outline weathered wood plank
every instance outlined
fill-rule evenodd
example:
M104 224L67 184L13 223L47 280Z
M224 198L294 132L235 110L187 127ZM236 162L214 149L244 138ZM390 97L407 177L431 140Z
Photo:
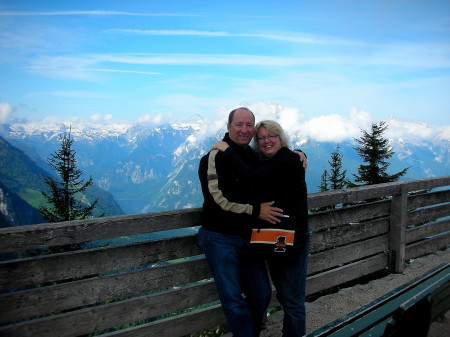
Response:
M226 323L226 321L220 304L218 304L207 308L198 310L177 316L171 317L132 328L113 332L104 335L105 337L116 336L123 337L152 336L173 337L182 336L186 336L191 333L199 332L210 328L214 326ZM275 292L274 290L269 308L279 304L275 296Z
M416 227L407 229L406 234L406 244L413 242L421 240L431 236L450 231L450 219L445 219L447 220L443 220L433 223L431 223Z
M407 215L407 225L410 226L419 224L438 219L444 217L449 216L450 212L450 202L449 204L445 204L431 207L410 212Z
M388 233L389 231L389 218L383 218L362 223L354 224L335 228L331 231L327 231L315 232L311 237L311 242L310 251L312 255L321 251L369 238Z
M403 190L409 192L435 188L450 185L450 176L442 176L415 180L411 181L406 181L391 183L363 186L354 188L339 190L315 193L308 195L308 206L311 208L317 208L337 204L354 202L355 201L364 200L397 194Z
M4 329L0 329L0 335L15 336L41 336L50 335L56 331L59 337L78 336L100 331L143 320L155 318L196 306L213 302L218 299L214 283L210 281L205 283L186 287L161 293L122 301L113 303L75 311L70 313L61 314L39 319L23 322Z
M190 227L200 226L202 210L199 208L182 210L119 216L55 223L42 224L7 228L0 228L0 252L22 251L23 250L86 242L154 232Z
M389 247L389 238L387 234L373 239L366 240L320 253L316 254L310 255L308 263L308 274L311 274L324 271L328 269L337 267L342 264L348 263L357 260L386 251Z
M197 233L189 236L170 238L114 247L106 247L30 258L0 262L0 289L10 289L30 285L85 277L113 271L138 267L158 262L171 260L203 254L197 244Z
M177 337L184 336L207 329L225 322L225 318L222 309L220 305L216 305L209 308L199 310L181 315L168 318L163 320L141 325L139 326L124 330L116 331L102 336L109 337L115 336L124 337L146 337L150 336L173 337Z
M419 191L441 187L450 185L450 175L446 175L448 176L435 177L406 181L401 182L406 185L406 190L409 192L415 191Z
M444 190L442 191L430 192L423 194L414 195L408 196L408 209L412 209L434 205L442 203L450 202L450 190Z
M211 278L210 272L204 259L188 261L115 275L111 275L34 289L0 295L0 322L6 322L58 311L62 311L70 309L139 295Z
M317 231L351 223L354 223L359 221L388 216L390 212L390 200L385 200L372 203L349 207L328 211L311 214L308 220L312 231Z
M439 236L435 236L419 242L406 246L405 251L406 249L406 259L410 259L418 257L446 247L450 245L450 233L446 233Z
M388 267L388 253L383 253L378 255L347 265L327 271L323 273L308 277L307 280L307 295L311 295L323 290L351 281L372 273L383 270Z

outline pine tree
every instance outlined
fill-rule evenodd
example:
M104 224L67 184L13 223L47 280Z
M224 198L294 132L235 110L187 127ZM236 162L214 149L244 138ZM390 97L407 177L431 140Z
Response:
M346 188L349 182L346 176L347 170L342 170L342 160L343 156L340 152L340 146L338 145L331 155L331 160L328 161L330 168L329 180L331 189L334 190L342 189Z
M339 152L340 146L338 145L335 150L331 154L331 158L328 162L330 166L330 173L325 169L322 174L321 178L321 182L319 186L319 191L322 192L330 190L336 190L346 188L350 182L349 181L346 176L347 170L342 171L342 161L343 155ZM329 209L335 209L337 205L332 205L320 208L321 211Z
M319 186L319 191L322 192L329 190L336 190L346 188L350 182L347 178L347 170L342 170L343 165L342 162L343 155L339 152L341 147L338 145L335 150L331 154L331 158L328 162L330 166L330 172L324 170L321 177L321 182Z
M319 187L318 185L319 191L320 192L324 192L329 190L328 183L328 173L326 169L325 169L322 174L321 177L321 181Z
M358 168L358 173L353 175L355 178L355 182L361 183L363 185L367 185L399 181L398 180L404 175L405 175L409 167L397 173L390 175L386 172L390 164L387 160L393 156L394 152L388 143L388 139L382 137L387 127L385 122L381 121L379 124L375 123L372 123L371 132L360 130L363 132L363 136L359 139L353 138L360 146L354 148L365 164L361 164Z
M59 180L54 179L48 175L43 177L45 183L49 188L49 193L41 192L46 200L48 204L39 207L39 211L43 219L49 222L57 222L84 219L88 218L92 216L92 212L97 203L98 199L91 204L86 201L83 192L94 183L92 177L86 182L81 177L83 172L78 169L75 156L76 152L72 149L73 141L69 130L69 134L64 133L64 136L60 136L61 142L61 148L54 153L47 161L53 170L57 173Z

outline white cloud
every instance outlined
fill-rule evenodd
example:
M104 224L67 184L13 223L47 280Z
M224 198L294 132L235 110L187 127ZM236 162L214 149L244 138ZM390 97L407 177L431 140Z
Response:
M386 131L386 136L389 138L419 139L428 139L433 138L435 132L434 127L427 124L423 123L416 122L404 119L397 118L390 116L387 121L388 125L388 129Z
M148 113L140 117L136 122L149 124L157 126L167 123L174 123L189 122L189 117L193 115L200 115L201 121L196 137L198 141L202 140L206 137L222 137L226 131L226 127L229 111L239 107L247 107L255 113L256 122L268 119L277 120L288 134L319 141L337 142L350 141L361 136L361 129L369 132L372 122L377 122L368 111L359 110L355 107L350 108L347 116L335 114L322 115L317 117L307 118L296 108L273 102L260 101L256 103L242 102L234 105L228 104L228 100L219 97L204 99L200 97L189 95L169 95L159 102L168 105L167 109L170 113L161 112L153 114ZM450 125L435 126L406 119L391 116L385 120L388 126L384 137L392 139L401 139L450 141ZM5 102L0 104L0 123L9 123L15 110L24 109L20 105L16 108ZM115 120L111 114L105 114L95 113L89 117L90 122L122 125L129 122ZM65 121L72 123L84 121L82 117L65 118ZM49 117L45 118L46 123L61 121L61 117ZM219 105L222 101L225 104Z
M108 122L112 121L113 120L113 116L111 114L107 114L104 116L104 120Z
M345 141L351 141L355 138L360 138L362 130L370 131L371 126L373 122L379 123L371 115L368 111L363 110L359 110L355 107L351 108L347 117L336 114L324 115L307 119L298 109L281 105L277 103L261 101L257 103L243 103L232 106L223 106L215 110L215 115L211 118L204 118L202 122L203 123L196 135L199 140L215 135L222 137L226 130L226 125L229 112L234 109L242 106L247 107L255 113L256 122L269 119L278 121L290 136L294 134L301 137L313 139L320 142L325 141L338 143ZM430 140L434 139L445 140L450 140L450 126L445 126L438 128L427 124L391 117L386 120L388 126L385 136L391 138L418 139L418 138Z
M250 110L252 110L255 115L256 123L268 119L276 119L286 132L294 132L299 130L300 124L301 119L304 117L297 108L288 107L274 102L270 102L260 101L260 102L252 104L247 105Z
M108 123L110 122L114 122L113 118L114 117L110 114L103 115L98 113L96 114L91 115L90 120L94 122L104 122Z
M225 125L230 111L241 106L247 107L255 114L256 122L268 119L278 121L283 128L289 135L296 134L302 137L309 138L319 141L341 142L347 140L351 140L360 136L361 130L370 127L372 119L369 113L363 110L359 111L355 108L350 109L350 118L345 118L336 114L324 115L306 120L303 114L296 108L283 106L277 103L260 101L261 102L248 104L244 103L230 107L222 107L216 110L216 114L214 120L204 120L204 124L197 135L199 139L216 134L218 130L222 130L221 137L226 130Z
M159 114L155 115L145 114L145 115L141 117L136 121L139 123L148 123L158 125L160 125L168 122L171 121L172 115L168 114L169 115Z
M450 125L445 125L447 126L444 126L437 128L437 131L436 138L440 140L445 140L450 141Z
M302 123L299 130L304 135L318 141L341 142L347 140L351 140L360 136L361 129L366 129L371 120L370 114L365 111L357 111L356 108L352 108L350 112L350 119L336 114L325 115L312 118L307 121Z
M91 120L95 122L97 122L101 119L101 115L99 114L95 114L91 116Z
M369 127L370 126L372 122L372 118L369 113L369 112L363 110L359 111L355 108L357 107L352 107L350 110L350 118L352 122L356 124L359 128L365 129Z
M301 125L301 120L303 117L303 115L299 113L299 110L295 108L290 108L288 107L280 111L279 120L279 122L282 127L289 132L290 131L296 131L298 130L300 125Z
M1 103L0 104L0 124L7 123L11 119L14 109L12 105L8 103L4 102L3 102Z

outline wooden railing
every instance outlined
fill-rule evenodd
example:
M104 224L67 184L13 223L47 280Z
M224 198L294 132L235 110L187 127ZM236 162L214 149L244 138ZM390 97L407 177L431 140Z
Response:
M0 229L0 252L4 257L0 265L0 336L80 336L99 333L109 336L184 336L225 322L215 288L202 253L197 245L196 227L201 224L201 208L175 211L152 213ZM309 220L312 233L306 294L311 295L379 271L402 272L407 260L447 247L450 243L450 176L360 187L351 189L312 194L308 196L309 207L316 210L331 205L338 205L335 209L311 213ZM83 243L83 249L59 253L32 256L44 248L78 244Z

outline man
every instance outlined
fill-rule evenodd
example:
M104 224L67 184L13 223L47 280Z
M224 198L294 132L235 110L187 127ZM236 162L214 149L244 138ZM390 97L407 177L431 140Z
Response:
M255 261L247 256L246 251L251 231L251 224L258 218L271 222L279 222L278 217L282 217L282 210L271 206L272 202L259 205L250 205L251 195L251 189L249 183L240 179L233 174L230 164L225 160L222 153L216 150L209 153L200 160L199 173L204 198L202 227L199 231L198 242L204 253L209 267L215 282L224 313L234 337L246 337L259 336L262 317L271 299L271 288L268 282L264 261ZM228 132L222 140L232 147L245 163L251 167L256 167L257 159L249 145L254 134L255 118L252 112L246 108L239 108L230 112L227 127ZM307 162L303 155L303 163Z

